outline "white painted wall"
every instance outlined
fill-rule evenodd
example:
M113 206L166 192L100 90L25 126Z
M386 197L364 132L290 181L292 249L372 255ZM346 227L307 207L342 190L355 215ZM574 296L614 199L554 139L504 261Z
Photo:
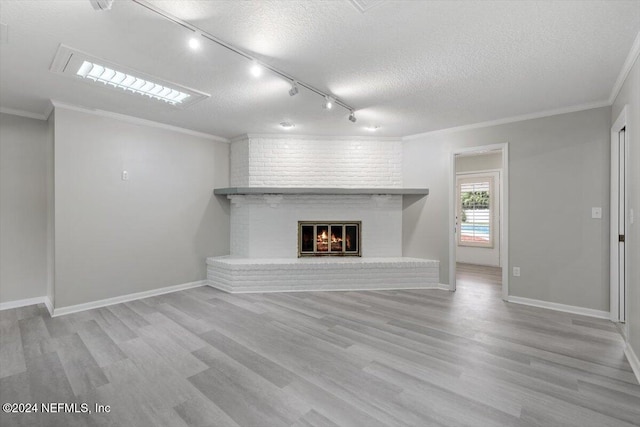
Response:
M174 131L63 108L55 109L55 304L57 308L206 279L206 257L229 254L229 208L227 198L213 196L212 188L228 186L229 172L229 145L223 143ZM129 181L123 181L120 176L123 170L129 171Z
M625 81L612 107L611 116L611 121L615 121L626 104L629 109L627 115L627 135L629 147L628 172L628 186L629 208L634 210L634 223L629 225L626 237L628 259L627 296L627 323L629 327L629 342L636 355L640 356L640 63L637 59Z
M48 150L47 125L45 121L0 113L0 303L45 296L47 288L47 157L50 153Z
M607 311L609 307L609 220L609 149L610 107L463 131L433 133L405 141L403 155L404 186L425 186L430 188L430 195L424 200L405 200L403 219L403 255L440 260L441 283L449 282L448 237L448 178L450 174L450 154L454 149L508 142L510 158L509 257L511 266L521 266L522 276L510 278L509 289L511 295ZM603 207L603 220L591 219L591 207Z
M456 173L467 172L475 172L489 170L498 170L502 168L502 153L492 153L472 155L460 155L456 157Z

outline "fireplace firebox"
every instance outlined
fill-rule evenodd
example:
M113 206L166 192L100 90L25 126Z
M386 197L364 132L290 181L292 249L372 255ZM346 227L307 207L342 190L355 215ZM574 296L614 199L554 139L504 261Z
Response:
M302 221L298 221L298 257L313 256L361 256L361 221L340 222L326 221L322 222Z

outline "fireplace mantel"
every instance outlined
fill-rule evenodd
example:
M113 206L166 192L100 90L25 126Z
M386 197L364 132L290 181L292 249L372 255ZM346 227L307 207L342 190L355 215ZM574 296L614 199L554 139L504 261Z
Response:
M214 194L219 195L257 195L272 194L295 195L413 195L426 196L430 193L428 188L335 188L313 187L229 187L225 188L218 188L214 189Z

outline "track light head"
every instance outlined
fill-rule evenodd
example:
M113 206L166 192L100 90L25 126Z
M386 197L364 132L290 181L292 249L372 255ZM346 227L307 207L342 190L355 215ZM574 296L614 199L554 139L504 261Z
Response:
M289 95L291 96L295 96L299 91L299 89L296 82L292 82L292 85L289 91Z
M329 96L325 96L323 104L323 108L328 110L332 109L334 100L330 97Z
M92 6L96 11L105 10L110 10L112 6L113 2L113 0L89 0Z
M198 50L200 47L200 41L195 37L193 37L189 39L188 43L189 47L193 50Z
M261 76L263 71L262 67L258 62L257 60L253 60L252 63L251 68L250 70L252 75L256 78Z
M351 122L355 123L357 120L355 114L353 110L350 110L350 113L348 118Z

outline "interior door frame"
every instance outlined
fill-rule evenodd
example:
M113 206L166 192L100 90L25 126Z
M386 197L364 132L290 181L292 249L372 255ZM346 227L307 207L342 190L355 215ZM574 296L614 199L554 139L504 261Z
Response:
M450 153L449 188L449 291L456 291L456 248L457 244L456 231L456 219L457 203L456 196L457 192L456 173L456 155L461 154L481 153L485 152L501 150L502 156L502 172L500 176L500 204L499 208L500 214L500 263L502 267L502 299L506 301L508 297L509 263L508 237L509 221L508 217L509 207L509 171L508 167L509 151L508 153L509 142L495 144L455 149Z
M619 132L624 129L625 131L624 176L625 184L628 183L628 170L629 130L627 124L627 115L628 107L625 105L611 128L611 172L610 217L610 321L618 323L624 323L627 303L627 286L625 285L625 294L623 300L625 303L622 319L620 318L619 303L620 298L619 289L619 276L617 267L619 264L618 252L619 244L619 202L618 198L619 192L619 161L620 157L619 146ZM627 245L625 241L624 266L623 274L628 278ZM625 239L629 229L628 216L624 211L624 219ZM628 185L625 185L624 194L624 207L628 206Z

